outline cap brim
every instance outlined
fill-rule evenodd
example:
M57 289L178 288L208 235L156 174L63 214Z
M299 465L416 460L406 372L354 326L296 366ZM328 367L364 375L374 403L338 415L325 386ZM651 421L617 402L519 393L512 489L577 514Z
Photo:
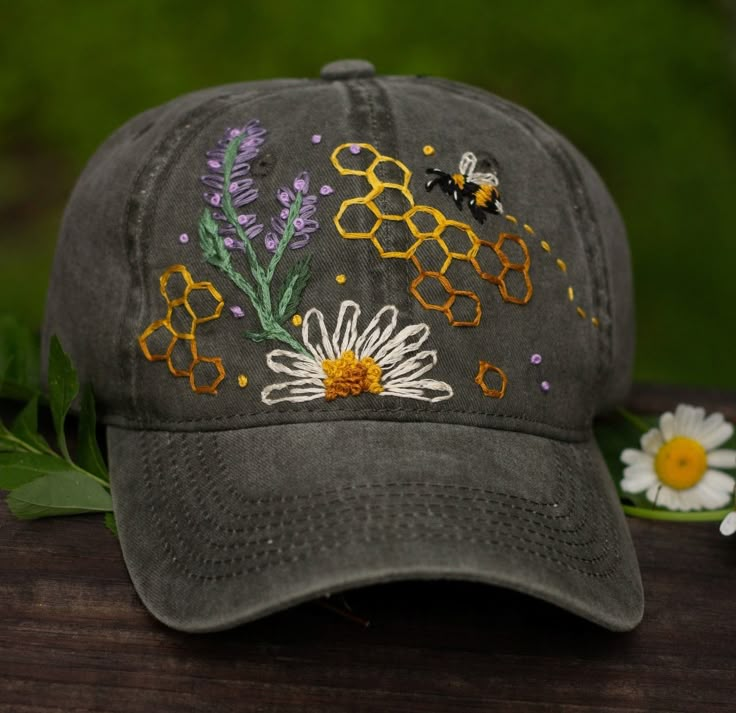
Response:
M138 431L110 426L108 440L114 506L122 549L132 581L146 607L157 619L176 629L192 632L223 630L321 595L364 585L403 579L469 579L513 589L538 597L613 630L632 630L644 614L642 586L632 541L607 468L594 441L571 443L513 432L450 424L371 421L343 421L204 432Z

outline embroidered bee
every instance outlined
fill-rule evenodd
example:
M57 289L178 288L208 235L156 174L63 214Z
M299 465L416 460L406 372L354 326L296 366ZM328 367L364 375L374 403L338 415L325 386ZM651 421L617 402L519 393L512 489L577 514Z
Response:
M425 184L426 190L430 191L438 184L442 191L452 196L458 208L462 210L464 200L467 199L471 214L482 224L487 214L503 214L503 209L498 188L498 179L495 173L484 173L476 172L477 158L472 152L467 152L462 155L459 164L459 172L454 174L448 173L436 168L427 169L427 174L435 174Z

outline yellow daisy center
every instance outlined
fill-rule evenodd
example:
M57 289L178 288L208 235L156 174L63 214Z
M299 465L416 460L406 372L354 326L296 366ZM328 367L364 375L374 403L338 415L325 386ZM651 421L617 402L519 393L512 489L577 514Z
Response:
M326 400L330 401L338 397L357 396L364 392L377 394L383 391L380 381L382 373L381 367L370 356L357 360L353 351L346 351L338 359L330 360L323 360L322 367L326 376L324 380Z
M655 458L655 469L659 478L665 485L678 490L690 489L701 480L707 469L707 460L706 451L700 443L693 439L682 436L678 436L667 442L659 449Z

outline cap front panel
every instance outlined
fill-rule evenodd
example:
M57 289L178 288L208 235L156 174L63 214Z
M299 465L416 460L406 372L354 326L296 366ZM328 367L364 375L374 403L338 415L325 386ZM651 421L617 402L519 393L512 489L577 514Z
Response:
M572 439L583 438L590 425L597 358L595 332L603 318L594 313L584 246L565 174L534 135L496 107L412 80L306 82L299 87L234 97L226 110L183 140L152 201L151 218L140 234L143 275L140 309L125 323L138 358L130 411L117 415L117 422L180 430L221 429L294 422L348 419L428 420L505 428Z

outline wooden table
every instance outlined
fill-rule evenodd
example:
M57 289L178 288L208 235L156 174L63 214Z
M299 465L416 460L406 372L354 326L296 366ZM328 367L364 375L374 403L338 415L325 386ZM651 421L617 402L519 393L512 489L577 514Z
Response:
M716 524L682 524L629 520L639 556L648 604L643 624L631 634L613 634L555 608L519 594L485 586L460 583L403 583L350 591L345 600L356 616L371 620L368 627L335 613L323 603L307 604L227 632L194 636L170 631L148 616L131 587L116 539L104 529L100 518L86 516L26 523L13 520L4 506L0 507L0 709L1 713L72 712L259 712L360 713L451 712L503 713L507 711L553 712L736 712L736 538L721 537ZM673 406L684 394L638 389L631 404L656 410ZM685 394L687 400L731 413L736 401L721 393ZM344 607L340 597L332 597L331 606Z

